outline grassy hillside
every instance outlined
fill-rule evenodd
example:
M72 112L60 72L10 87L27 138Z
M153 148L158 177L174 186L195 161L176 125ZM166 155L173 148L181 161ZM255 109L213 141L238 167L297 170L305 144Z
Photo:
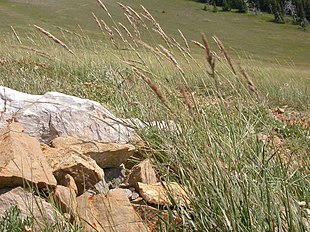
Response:
M230 12L221 12L215 13L203 11L201 4L192 1L176 0L161 0L154 4L152 0L139 1L135 0L133 1L123 1L124 4L129 3L135 9L139 8L139 4L143 4L155 17L166 31L173 36L177 36L177 30L179 27L188 38L198 40L200 32L204 32L209 36L216 34L235 55L239 55L244 58L248 56L256 60L262 60L265 64L276 62L294 64L300 68L308 69L310 61L310 33L305 33L296 26L290 25L281 25L270 22L274 16L264 14L261 16L257 16L250 14L241 14ZM0 3L0 18L1 22L0 29L3 34L8 35L12 32L9 26L13 26L21 34L33 32L32 24L37 24L46 28L53 33L59 33L57 26L80 33L85 33L92 36L98 34L98 29L91 15L91 11L97 13L99 17L108 18L100 10L96 1L87 1L83 0L69 1L64 1L60 3L57 1L18 0L14 1L5 0ZM120 7L113 0L108 0L104 2L114 16L117 21L121 16Z
M97 1L63 1L60 6L58 1L21 1L1 1L0 29L4 36L0 37L0 84L29 93L41 93L53 90L96 100L107 105L117 115L124 118L138 118L147 122L172 120L177 126L160 129L151 126L137 131L148 144L140 151L143 156L153 158L156 170L163 180L177 182L186 187L191 204L185 206L177 205L168 209L169 215L157 229L163 231L279 231L307 231L310 225L308 212L310 199L309 115L310 105L309 89L310 85L309 66L310 35L291 25L279 25L269 22L271 15L256 17L250 14L242 15L235 13L215 13L202 11L200 4L190 1L172 0L142 1L156 20L143 20L148 28L130 26L126 21L123 10L112 0L105 1L112 17L99 7ZM99 19L104 19L109 27L116 26L122 34L124 41L113 28L113 39L109 40L107 30L100 31L90 12L95 13ZM39 25L62 40L67 46L55 43L56 39L50 39L31 25ZM148 14L137 6L142 2L133 0L126 2L140 13ZM117 22L121 22L130 30L132 37L127 35ZM181 29L190 45L189 49L176 29ZM20 45L10 28L11 24L21 39ZM202 49L189 41L193 39L201 43ZM200 32L205 32L208 42L200 36ZM138 26L139 19L131 12L133 17ZM211 37L215 33L221 41Z

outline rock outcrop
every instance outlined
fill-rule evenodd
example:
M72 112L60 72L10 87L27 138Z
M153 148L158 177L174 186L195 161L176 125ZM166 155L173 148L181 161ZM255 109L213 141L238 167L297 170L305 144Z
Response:
M131 170L131 171L126 180L126 182L129 186L137 188L138 186L137 187L138 182L139 182L147 184L153 184L157 183L157 179L155 171L152 166L150 159L146 159L134 166Z
M133 155L135 151L135 147L131 144L111 143L107 143L92 141L88 141L73 137L59 137L54 139L51 143L52 147L59 148L67 148L78 152L95 160L98 165L102 168L110 168L117 167L121 164L127 161L129 157Z
M37 138L39 141L47 144L55 138L61 136L71 136L83 139L87 141L98 141L112 143L127 143L132 140L133 129L127 126L123 121L115 116L98 102L67 95L56 92L49 92L43 95L32 95L16 91L6 87L0 86L0 110L1 114L0 129L7 126L9 120L14 120L22 124L26 133Z
M122 120L116 117L97 102L53 92L42 95L32 95L23 93L4 87L0 87L0 216L14 204L21 210L22 217L32 216L36 219L30 231L41 231L51 224L59 225L58 231L66 230L71 223L77 223L83 226L83 231L147 232L151 228L155 228L158 222L157 213L162 210L148 206L154 204L172 207L171 198L179 204L189 204L186 189L175 183L159 183L149 158L138 164L134 163L144 157L136 151L146 146L133 129L146 126L169 131L174 133L179 131L178 127L170 122L166 123L162 122L137 125L131 121ZM20 186L14 189L7 188ZM141 217L137 213L135 209L140 213ZM52 202L53 206L47 201Z
M57 185L54 190L53 197L54 202L57 208L58 208L64 213L65 213L69 214L72 218L75 217L77 208L76 194L74 190L64 186L58 185Z
M172 203L170 199L173 198L173 201L179 204L187 205L191 203L190 202L188 198L187 193L184 189L184 187L182 187L178 184L174 182L172 182L168 184L164 182L160 182L155 184L150 185L138 182L138 186L139 192L143 199L147 202L153 204L159 205L172 206Z
M47 226L53 224L57 220L62 220L60 214L55 211L52 205L39 197L35 196L31 193L25 190L21 187L17 187L13 189L9 188L4 188L0 189L0 218L4 215L5 211L9 209L11 206L16 205L20 209L21 213L21 217L24 218L30 216L34 218L34 225L35 231L41 231Z
M94 160L89 157L67 148L51 148L47 146L42 146L43 153L47 158L51 167L52 167L54 175L59 182L63 182L63 178L68 174L73 177L77 187L79 195L83 193L84 191L89 189L93 189L96 184L101 181L104 181L104 173L102 169L98 166ZM106 192L108 191L108 187L106 185Z
M0 131L0 188L9 186L13 187L18 186L31 186L41 188L49 186L55 186L57 183L55 178L54 178L52 170L42 152L40 149L40 144L36 139L23 133L23 127L18 123L13 123Z
M103 231L134 232L146 232L148 231L147 227L143 224L142 220L135 211L133 207L130 203L127 196L126 191L122 189L118 189L109 192L106 196L100 194L96 195L92 195L88 193L82 195L77 198L78 206L78 213L80 217L86 231Z

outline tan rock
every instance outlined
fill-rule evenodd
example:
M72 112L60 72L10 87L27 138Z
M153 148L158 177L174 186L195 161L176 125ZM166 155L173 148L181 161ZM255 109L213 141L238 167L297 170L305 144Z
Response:
M117 189L110 192L105 196L101 194L96 195L92 195L88 193L82 195L77 198L78 206L78 214L84 227L86 231L103 231L108 232L112 231L123 232L145 232L149 230L143 223L141 219L135 211L131 205L126 195L126 192L122 189Z
M61 209L63 213L67 213L73 217L76 214L77 204L76 198L76 194L74 190L64 186L58 185L57 185L54 190L53 198L56 205L59 209Z
M138 182L138 190L140 195L146 202L154 204L171 206L172 204L169 198L170 195L174 200L176 202L179 204L190 204L186 191L178 184L174 182L172 182L168 184L164 182L160 182L155 184L150 185Z
M137 183L139 182L147 184L153 184L157 183L157 179L156 174L152 166L150 159L146 159L134 166L131 170L131 171L126 180L126 183L130 186L137 188Z
M10 186L14 187L17 186L30 185L34 184L41 188L48 186L55 186L57 183L53 175L52 170L47 161L40 148L40 144L36 139L25 134L23 132L22 126L18 123L11 123L8 127L1 130L0 133L0 187Z
M79 195L83 193L86 189L91 189L100 181L104 181L104 173L102 169L98 166L94 160L89 157L67 148L53 148L46 146L41 146L44 154L47 158L50 165L53 169L53 173L59 183L63 183L66 173L73 177L77 187ZM106 192L108 191L108 187L106 187Z
M13 189L6 188L0 189L0 218L4 215L5 211L9 209L11 206L16 205L20 209L21 213L21 217L24 218L28 216L32 216L35 220L34 221L34 227L37 229L31 231L42 231L47 226L52 224L58 220L58 223L61 219L61 216L56 212L51 204L25 190L21 187L17 187Z
M62 184L63 186L67 187L75 192L76 195L78 192L78 190L75 182L73 177L71 175L67 174L65 175L64 176L64 177L62 181L63 181Z
M56 148L68 148L90 157L96 161L98 165L102 168L117 167L121 164L127 161L128 158L133 155L135 151L135 147L129 144L111 143L106 143L91 141L85 141L77 138L71 137L57 137L52 142L52 146Z

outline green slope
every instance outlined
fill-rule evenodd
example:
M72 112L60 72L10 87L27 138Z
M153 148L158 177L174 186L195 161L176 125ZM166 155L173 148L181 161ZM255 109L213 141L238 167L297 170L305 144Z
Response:
M231 53L235 55L240 54L242 57L249 56L266 64L270 62L293 63L301 69L308 70L310 61L310 33L306 33L300 30L297 26L289 25L281 25L270 22L273 16L265 14L261 16L255 16L251 14L240 14L232 12L221 12L215 13L203 11L201 4L192 1L178 0L156 0L156 4L151 0L126 0L121 2L127 4L138 10L141 3L150 11L168 33L177 37L177 29L181 29L187 38L198 40L200 32L204 32L209 36L216 34L224 43ZM95 12L99 17L108 20L105 12L101 10L98 3L94 0L67 0L63 1L49 0L42 1L36 0L4 0L0 2L0 30L2 34L2 38L12 33L10 27L13 26L22 36L34 30L32 24L40 25L53 33L58 33L57 26L78 32L82 32L90 35L100 35L98 29L91 16L91 12ZM114 0L105 0L104 2L116 20L122 20L122 11Z

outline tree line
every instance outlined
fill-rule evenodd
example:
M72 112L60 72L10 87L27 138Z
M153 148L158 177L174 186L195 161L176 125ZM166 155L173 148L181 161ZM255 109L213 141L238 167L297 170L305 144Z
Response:
M216 6L221 6L223 11L230 11L237 8L238 12L244 13L250 10L257 14L260 14L260 12L266 12L270 13L274 15L274 21L278 23L284 23L288 21L287 18L292 23L301 25L304 29L309 23L310 19L310 0L196 0L196 1L205 3L205 9L209 9L210 6L213 6L213 11L217 10Z

